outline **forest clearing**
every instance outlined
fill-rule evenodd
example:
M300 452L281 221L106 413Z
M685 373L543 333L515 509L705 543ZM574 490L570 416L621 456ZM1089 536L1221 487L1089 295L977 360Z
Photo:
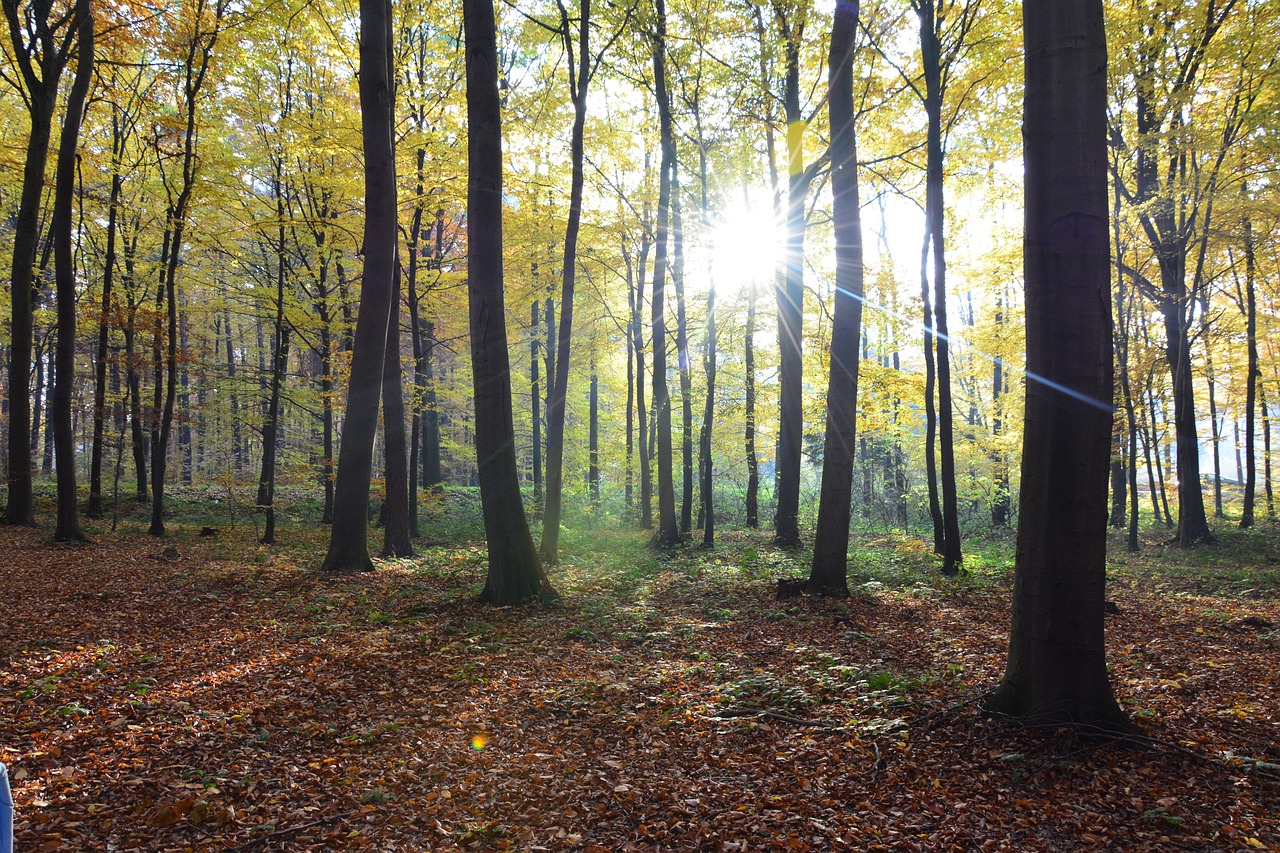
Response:
M141 534L142 521L99 536L93 551L50 543L34 530L0 527L0 587L6 591L6 629L0 640L0 754L14 780L19 850L498 850L1240 850L1280 848L1280 539L1272 529L1228 534L1218 547L1188 551L1151 539L1140 556L1116 548L1110 567L1107 639L1112 684L1141 735L1130 742L984 716L977 705L1000 678L1008 640L1011 539L976 544L967 575L947 580L923 543L893 535L854 541L849 600L775 599L776 580L804 572L801 554L772 548L762 532L730 532L715 551L687 548L655 555L637 533L604 530L567 537L557 607L491 608L474 602L484 576L484 548L465 541L423 549L417 558L381 561L376 572L333 577L315 571L322 542L290 527L291 546L259 547L252 525L224 526L214 538L184 524L165 542Z

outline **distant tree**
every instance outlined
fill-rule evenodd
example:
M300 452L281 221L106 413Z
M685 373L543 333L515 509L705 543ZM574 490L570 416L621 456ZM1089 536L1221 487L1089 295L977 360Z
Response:
M856 3L836 3L829 52L829 110L831 130L831 173L836 263L834 316L831 333L827 413L820 499L813 558L807 589L812 593L833 596L847 596L847 559L851 513L854 452L857 430L857 402L863 285L863 266L853 88L853 58L859 15Z
M531 535L520 492L515 452L509 357L503 287L502 174L502 141L495 20L492 0L464 0L468 129L468 284L475 419L475 444L488 552L488 573L481 600L499 606L555 599Z
M1024 143L1025 147L1025 275L1028 378L1012 626L1005 675L986 709L1003 714L1124 730L1130 725L1116 703L1108 679L1104 645L1104 599L1107 527L1107 495L1113 391L1107 188L1106 55L1102 0L1027 0L1023 6L1025 45Z

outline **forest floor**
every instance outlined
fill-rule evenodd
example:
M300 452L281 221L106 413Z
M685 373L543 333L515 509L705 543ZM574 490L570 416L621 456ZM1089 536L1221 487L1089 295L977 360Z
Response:
M333 578L317 575L322 539L261 548L244 525L201 540L192 526L163 541L134 532L97 534L94 546L57 546L36 530L0 527L0 759L8 764L15 794L17 850L730 850L1280 850L1280 535L1231 533L1221 546L1188 552L1152 543L1136 558L1114 547L1107 643L1115 692L1147 740L1119 742L1088 732L1028 728L980 714L979 703L1001 677L1009 619L1010 541L971 546L966 577L944 583L921 543L892 537L858 546L852 567L857 593L845 603L774 597L776 579L804 575L803 555L772 550L764 533L726 532L719 548L654 556L636 534L601 532L566 537L566 556L551 576L566 598L559 608L492 609L473 602L484 577L479 545L425 547L416 559L382 562L374 574Z

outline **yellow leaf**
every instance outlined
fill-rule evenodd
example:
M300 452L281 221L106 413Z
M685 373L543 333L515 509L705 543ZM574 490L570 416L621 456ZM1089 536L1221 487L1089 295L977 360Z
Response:
M1266 845L1255 837L1246 837L1245 841L1248 846L1258 849L1266 849Z

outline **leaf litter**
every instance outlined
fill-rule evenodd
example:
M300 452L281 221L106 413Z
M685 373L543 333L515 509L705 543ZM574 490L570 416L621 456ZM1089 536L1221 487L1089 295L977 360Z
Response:
M777 572L789 564L743 533L711 554L689 550L664 560L620 546L636 563L623 570L569 557L556 575L568 602L556 609L491 609L472 602L484 568L474 549L436 548L357 577L320 577L305 563L318 549L270 552L249 543L102 536L91 548L56 547L33 530L2 527L0 572L7 626L0 640L0 758L11 768L19 850L835 850L1280 850L1280 646L1275 592L1233 597L1128 572L1110 584L1118 612L1108 618L1109 659L1118 696L1146 740L1119 744L1088 732L1029 728L981 715L978 704L1001 676L1008 619L1008 579L950 587L935 578L899 589L869 584L844 604L772 597Z

